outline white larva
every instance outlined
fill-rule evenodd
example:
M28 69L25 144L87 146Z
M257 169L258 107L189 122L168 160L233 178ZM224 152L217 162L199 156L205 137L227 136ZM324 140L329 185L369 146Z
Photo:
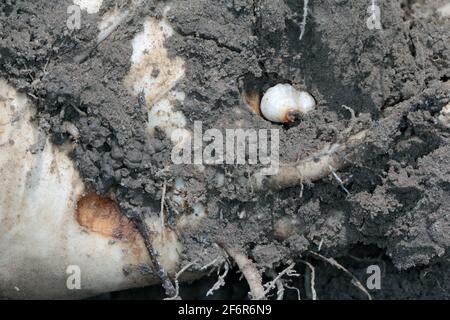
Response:
M278 84L268 89L264 95L261 102L261 113L267 120L278 123L292 123L297 119L299 115L307 113L315 109L316 101L308 92L296 90L291 84Z

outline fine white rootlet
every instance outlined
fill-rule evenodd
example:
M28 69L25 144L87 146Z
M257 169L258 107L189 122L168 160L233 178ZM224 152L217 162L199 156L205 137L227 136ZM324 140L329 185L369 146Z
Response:
M267 120L278 123L285 123L294 122L300 114L305 114L315 109L316 103L313 97L307 92L303 91L299 91L289 84L278 84L268 90L264 95L261 102L261 113Z

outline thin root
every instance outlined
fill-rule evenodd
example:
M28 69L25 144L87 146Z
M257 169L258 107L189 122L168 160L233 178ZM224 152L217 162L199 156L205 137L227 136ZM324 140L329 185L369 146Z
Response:
M296 162L281 165L277 174L269 176L265 176L258 173L254 176L252 181L256 186L256 188L260 190L266 187L273 190L278 190L299 185L306 181L313 182L324 178L333 172L339 170L350 164L346 156L352 153L358 147L362 145L369 130L364 130L347 138L345 142L341 143L328 144L319 151L312 155L306 158Z
M306 25L308 13L308 4L309 0L304 0L303 13L303 19L301 25L301 32L299 38L299 40L302 40L303 37L306 29Z
M352 132L357 121L354 110L348 106L342 105L342 107L349 111L351 115L350 123L348 127L343 131L341 135L341 139L344 139Z
M197 261L197 260L195 261L190 263L185 266L178 272L177 273L174 280L176 293L173 297L166 298L165 300L181 300L181 298L179 295L179 282L178 280L181 275L182 274L193 265L198 262Z
M270 291L276 287L278 288L278 297L277 300L281 300L284 293L284 288L282 283L281 278L285 275L292 277L296 277L301 276L294 271L295 263L292 263L286 268L277 275L275 276L273 280L265 284L264 287L266 288L264 294L267 295ZM280 290L280 284L283 289L283 290ZM278 299L280 296L281 294L281 299Z
M221 257L218 257L216 258L210 262L200 268L201 271L205 270L210 267L214 265Z
M275 271L271 270L270 269L267 273L275 282L277 290L277 300L283 300L284 296L285 288L283 281L279 278L277 278L277 274Z
M246 279L250 288L250 292L252 300L266 300L265 291L262 282L261 276L258 270L254 264L247 256L233 248L230 247L222 243L218 243L225 251L236 263Z
M223 286L225 285L225 280L224 280L227 275L229 271L229 264L225 261L223 265L224 265L225 270L224 270L223 274L220 275L220 265L217 270L218 278L218 279L211 289L207 292L206 296L213 295L215 291L219 289Z
M335 267L343 272L352 278L352 282L351 283L358 289L366 296L367 296L368 300L372 300L372 298L370 294L364 287L358 279L348 270L340 264L334 259L332 258L328 258L322 255L312 251L308 251L311 255L324 261Z
M346 187L345 187L343 182L341 178L339 177L335 171L335 169L330 165L329 164L329 168L331 172L331 173L333 176L338 182L341 188L345 191L347 195L350 195L350 193Z
M312 264L308 262L303 260L298 260L302 263L305 264L307 268L308 268L310 273L309 277L310 283L309 290L311 294L311 299L313 300L317 300L317 294L315 288L315 269L313 265ZM306 277L305 278L306 280Z
M160 279L163 287L167 296L172 297L177 296L177 291L170 279L164 268L161 264L159 260L159 254L153 246L150 237L150 231L146 225L144 217L140 215L139 220L135 221L136 226L142 236L144 240L145 245L149 254L149 256L157 275Z
M290 286L286 284L285 283L284 287L291 290L295 290L297 293L297 299L300 300L301 300L301 296L300 291L299 289L293 286Z
M161 225L163 229L165 225L164 210L165 199L166 189L166 182L165 180L163 186L162 190L160 214L161 224Z

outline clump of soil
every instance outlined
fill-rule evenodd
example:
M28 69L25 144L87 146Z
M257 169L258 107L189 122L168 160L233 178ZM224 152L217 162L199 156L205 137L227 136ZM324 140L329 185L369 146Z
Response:
M304 37L299 40L304 13L304 1L292 0L176 0L171 3L168 19L176 32L167 42L170 53L185 58L186 76L175 88L186 93L186 100L179 105L192 127L194 121L202 121L204 129L215 128L221 130L229 128L280 129L280 162L286 163L312 154L350 124L350 114L342 105L350 106L370 131L363 147L352 156L352 165L338 173L349 193L344 192L334 176L276 192L254 192L249 179L260 167L249 165L210 165L201 173L188 166L178 166L172 171L163 170L171 165L171 142L160 132L149 138L145 130L147 119L146 111L122 83L130 67L131 39L141 29L144 16L161 16L165 3L150 0L81 64L74 62L74 57L92 44L97 35L96 24L100 15L116 3L107 0L98 15L82 13L83 28L69 33L63 23L70 0L57 2L10 0L0 5L0 75L33 98L38 107L37 121L43 132L51 136L55 144L62 144L72 139L66 123L72 123L80 133L71 155L85 181L94 192L113 195L127 216L158 214L163 183L181 175L187 182L191 199L199 199L207 205L208 216L196 231L190 230L180 235L185 248L182 265L197 260L199 266L207 264L222 253L216 242L230 242L248 255L262 271L274 269L279 272L293 260L306 259L317 267L316 290L322 298L362 298L347 276L309 255L308 251L320 251L324 256L333 257L362 279L368 264L383 265L383 289L372 294L377 298L445 298L449 289L448 252L450 245L450 166L449 129L439 125L436 119L440 111L450 100L450 47L448 41L449 19L439 17L436 11L445 1L386 1L381 4L382 30L369 30L366 24L369 1L310 1ZM317 110L292 127L273 124L246 109L241 100L242 91L249 88L263 92L276 83L288 83L311 92L318 102ZM274 224L283 219L296 228L287 237L274 234ZM210 182L216 172L225 172L226 183L220 189ZM296 280L302 296L309 295L303 284ZM298 273L307 274L306 266L299 264Z

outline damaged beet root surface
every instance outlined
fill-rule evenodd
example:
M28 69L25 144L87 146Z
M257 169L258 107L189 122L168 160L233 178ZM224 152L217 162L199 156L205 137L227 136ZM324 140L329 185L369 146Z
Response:
M449 292L450 202L450 130L438 120L441 110L450 102L450 20L437 13L446 1L384 1L381 5L382 30L369 30L367 25L369 1L309 1L305 32L299 41L304 13L304 0L244 0L238 1L174 0L165 13L166 2L148 0L80 63L74 58L93 46L98 33L97 24L102 15L117 4L113 0L104 1L99 12L92 14L82 11L82 28L71 32L66 27L67 8L72 2L8 0L0 5L0 75L29 97L37 107L35 119L44 140L48 135L55 145L73 144L70 156L89 190L115 200L123 214L134 221L159 216L165 191L170 195L176 193L176 178L182 177L187 191L184 205L166 205L165 224L175 230L179 214L195 215L195 203L202 203L207 214L196 227L184 229L177 234L183 246L178 270L192 262L189 273L204 272L201 268L212 262L224 274L224 265L236 262L230 247L246 256L261 275L261 283L268 283L294 262L297 275L281 277L285 286L298 288L301 297L327 299L366 299L366 295L353 284L351 276L313 254L317 252L338 262L365 286L368 266L379 265L382 275L381 290L370 290L371 297L381 299L422 298L445 299ZM357 121L352 133L368 130L364 141L345 155L346 164L335 173L342 183L330 172L323 177L276 190L267 187L255 188L252 178L263 166L259 165L205 165L200 171L192 165L173 165L171 158L173 144L161 129L149 135L147 106L123 84L131 67L132 39L142 30L145 17L160 19L164 14L175 33L164 42L170 57L184 58L185 76L173 87L186 96L174 106L187 118L187 128L193 128L195 121L202 121L203 129L280 129L280 163L289 164L313 155L325 145L340 142L339 137L352 123L351 115L344 105L355 111ZM269 122L249 109L242 98L245 92L262 93L277 83L288 83L313 95L318 108L292 125L280 125ZM231 267L223 285L212 298L248 298L249 288L233 274L238 270ZM180 285L179 293L182 298L202 298L218 280L215 276ZM145 292L115 293L112 297L151 295L158 299L165 296L157 287ZM297 291L285 287L284 298L297 299ZM315 279L314 291L311 287L312 272ZM217 184L217 175L225 180ZM276 296L276 288L268 292Z

